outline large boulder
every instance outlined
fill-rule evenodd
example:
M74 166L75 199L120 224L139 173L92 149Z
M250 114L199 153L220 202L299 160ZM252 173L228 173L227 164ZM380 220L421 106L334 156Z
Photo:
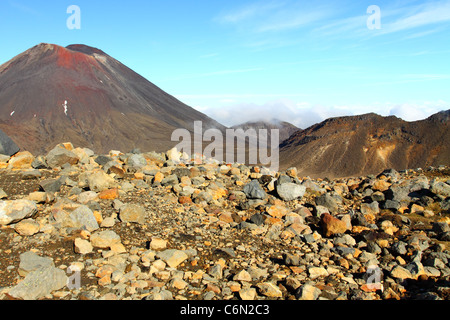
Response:
M78 156L73 152L67 149L63 146L62 145L58 145L48 153L46 157L46 161L49 167L53 169L53 168L60 167L67 163L71 165L77 164L80 160Z
M84 205L83 205L73 211L69 216L71 224L72 227L77 228L87 228L85 229L91 232L96 230L100 228L94 214L90 208Z
M145 208L141 206L133 204L125 204L120 210L120 218L122 222L127 222L143 224L145 223L146 213Z
M266 193L257 180L253 180L248 184L244 186L243 191L249 200L250 199L264 199L268 198Z
M285 183L281 184L277 184L277 192L281 199L285 201L291 201L300 198L302 198L306 192L306 187L302 185L300 185L293 183Z
M53 266L45 266L31 272L20 282L8 292L9 295L15 298L27 300L36 300L45 297L54 291L59 290L66 286L68 279L64 270L62 270Z
M0 154L4 155L11 156L19 152L20 148L16 145L14 141L1 130L0 131Z
M321 223L324 237L330 237L336 234L340 234L345 233L348 228L347 224L343 221L335 217L334 217L328 213L324 213L321 217Z
M97 192L101 192L105 190L111 189L116 187L115 179L102 170L96 170L94 171L90 171L82 173L79 177L79 187L83 188L88 187L92 191Z
M13 200L11 201L0 201L0 225L7 225L18 222L24 219L32 217L38 210L36 203L34 201L24 200Z
M12 156L8 163L8 168L11 169L30 169L32 168L31 164L32 164L35 158L30 152L26 151L16 153L14 156Z

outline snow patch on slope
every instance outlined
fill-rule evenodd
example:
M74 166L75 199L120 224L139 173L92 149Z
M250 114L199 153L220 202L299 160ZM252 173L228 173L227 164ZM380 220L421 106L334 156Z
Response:
M67 117L68 113L67 115L68 110L68 106L67 103L68 103L66 99L63 106L64 108L64 112Z

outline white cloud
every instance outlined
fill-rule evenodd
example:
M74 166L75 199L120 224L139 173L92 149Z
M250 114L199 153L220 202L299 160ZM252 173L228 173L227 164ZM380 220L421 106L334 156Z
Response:
M404 120L409 121L414 121L421 120L425 119L431 115L443 110L447 110L450 109L450 103L440 100L438 101L418 103L409 103L397 104L392 107L389 113L390 115L394 115Z
M394 21L383 24L383 29L382 34L397 32L436 24L450 21L450 1L436 1L405 8L406 14L399 17Z
M251 121L270 121L275 119L292 123L298 127L304 129L330 118L335 117L358 115L373 112L383 116L394 115L407 121L414 121L424 119L437 112L450 109L450 103L441 100L412 103L397 104L389 102L381 103L376 101L370 105L327 105L313 104L305 101L297 102L290 99L276 99L261 104L251 103L237 103L224 105L220 107L210 107L202 106L201 111L226 126L231 126L240 124Z
M323 25L312 30L313 34L317 36L329 37L360 38L371 39L372 37L379 36L405 31L410 31L416 29L418 31L403 39L412 39L422 37L439 32L445 32L445 28L440 27L436 29L435 25L446 23L450 22L450 1L446 0L444 1L429 1L425 3L406 5L402 2L400 3L391 3L380 6L381 10L381 30L369 30L367 27L367 20L370 15L363 12L359 15L334 19L329 19ZM435 29L427 29L433 26Z
M213 20L223 24L233 25L247 32L260 33L277 32L295 29L304 26L309 25L318 21L323 21L331 16L335 12L335 8L329 3L325 5L320 5L316 2L309 3L307 2L283 1L271 1L267 2L259 2L244 6L227 13L222 13Z
M348 110L337 108L333 106L329 107L319 105L315 105L307 102L296 102L290 99L277 99L262 104L250 103L244 103L230 104L220 107L209 107L211 108L202 107L202 111L219 122L227 126L231 126L251 121L265 121L278 120L290 122L300 128L305 128L331 117L341 116L353 114Z

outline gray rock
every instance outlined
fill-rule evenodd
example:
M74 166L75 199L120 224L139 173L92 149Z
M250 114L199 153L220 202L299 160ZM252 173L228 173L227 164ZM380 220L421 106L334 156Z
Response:
M344 235L339 237L336 237L333 242L335 246L345 245L346 246L352 247L356 245L356 240L351 236L347 234Z
M48 168L47 163L45 160L45 157L41 156L36 156L38 157L34 158L33 162L31 163L31 167L34 169L44 169Z
M259 183L258 180L253 180L248 184L244 186L243 191L248 199L260 199L262 200L267 198L267 195Z
M175 268L187 259L188 259L188 255L183 251L174 249L169 249L158 253L157 256L159 258L168 264L171 268Z
M122 222L129 222L143 224L145 223L145 219L147 215L145 208L141 206L133 204L125 204L120 210L120 218Z
M338 208L339 203L342 203L342 199L340 196L336 195L333 196L328 193L326 193L316 198L316 205L322 206L327 208L330 212L337 212L339 207Z
M49 152L46 157L46 162L49 167L53 169L53 168L60 167L65 164L68 163L71 165L78 164L79 160L78 156L74 153L62 147L58 146L57 146Z
M234 250L230 248L219 248L221 249L216 249L215 252L220 253L218 254L223 253L230 257L235 258L236 256L236 254Z
M299 300L306 300L308 301L317 300L320 295L322 291L316 287L312 285L309 284L305 284L300 287L299 287L295 293L295 297Z
M261 214L258 213L253 215L252 216L249 220L251 222L259 226L259 225L263 225L264 223L264 216Z
M18 271L19 275L23 276L24 277L29 273L33 271L35 271L43 267L45 267L54 266L54 263L52 259L48 257L42 257L35 253L36 252L29 251L24 253L20 254L20 261Z
M137 170L147 165L147 161L145 157L141 154L133 154L129 156L126 161L127 166L132 169Z
M413 278L412 274L411 273L408 269L405 268L400 266L396 266L391 270L390 275L395 278L403 280L405 279L409 279Z
M297 255L289 254L284 254L283 256L284 264L288 266L296 266L300 265L301 258Z
M91 232L96 230L100 228L91 209L87 206L83 205L73 211L69 216L70 219L72 223L72 227L77 228L84 228L89 231Z
M91 191L98 192L113 188L116 186L115 180L107 174L102 170L96 170L98 171L86 172L80 175L79 180L82 184L81 187L84 187L84 185L87 185Z
M431 187L431 191L436 194L441 195L445 197L450 197L450 185L446 184L448 183L440 182L435 182L437 183L433 183Z
M34 201L24 200L13 200L11 201L0 201L0 225L7 225L18 222L24 219L32 217L38 210L36 203Z
M383 205L382 207L385 209L397 210L401 207L401 203L399 201L393 200L386 200Z
M444 241L450 241L450 232L448 231L449 232L444 232L439 235L439 240Z
M154 293L146 297L145 299L148 300L160 301L173 300L173 294L168 290L161 290L160 292L156 293Z
M447 198L447 199L440 202L440 206L442 210L446 210L444 211L450 212L450 198Z
M326 190L325 189L320 187L317 183L314 182L309 179L307 179L301 183L304 186L308 189L309 189L313 191L320 192L326 192Z
M97 232L92 234L90 240L93 247L104 248L102 249L110 248L115 245L121 243L121 241L120 236L115 233L114 231L108 230L107 231L103 231Z
M95 160L96 163L103 167L104 166L109 162L113 160L113 159L107 156L103 155L100 155L96 157Z
M448 232L450 231L450 227L448 223L444 222L434 222L433 225L432 230L437 233L439 234L444 232Z
M404 201L408 202L412 199L409 196L410 190L409 192L409 188L402 186L396 185L392 185L385 193L386 199L398 202ZM391 208L387 208L385 209L389 209Z
M221 265L219 264L215 264L214 266L210 268L208 273L214 278L217 279L222 279L223 275L223 269Z
M379 245L375 242L374 241L370 241L367 245L367 250L368 252L376 254L380 254L382 251L382 250Z
M149 152L145 153L146 157L154 161L163 163L164 162L166 161L166 157L164 153L157 153L153 151L151 152Z
M297 199L302 198L306 192L306 187L304 186L293 183L285 183L281 184L278 184L276 190L281 199L285 201L291 201Z
M394 169L390 168L392 169L386 169L381 173L377 176L379 177L383 175L387 177L389 177L395 180L396 180L401 177L400 176L399 172Z
M65 272L62 270L53 266L46 266L31 272L20 282L7 293L13 297L26 300L35 300L47 296L52 292L61 289L66 286L68 279Z
M337 253L342 256L351 255L353 255L355 251L355 249L353 248L341 246L337 246L332 248L332 251Z
M196 203L198 203L204 201L208 203L212 202L213 201L213 197L211 193L206 191L203 191L201 192L195 196L194 197Z
M178 184L179 182L177 175L173 174L164 178L161 182L162 185L165 186L171 185L172 186Z
M395 242L391 247L391 252L396 255L403 255L407 253L407 249L406 248L407 244L401 241L397 241L399 242Z
M59 178L57 179L48 179L40 182L40 186L45 192L52 193L59 192L63 184L63 179Z
M385 201L385 196L382 192L378 191L376 192L375 192L370 196L372 200L373 201L380 202Z
M288 176L284 174L281 174L278 178L276 183L278 184L276 185L281 185L285 183L292 183L292 179Z
M173 174L175 175L180 179L184 176L190 177L191 173L190 169L186 168L177 168L173 170L172 173Z
M20 151L20 149L12 139L8 136L1 130L0 131L0 154L10 156L12 156Z
M362 203L361 206L361 213L366 214L375 214L379 213L380 209L379 208L379 203L375 201L374 201L369 204L370 203Z

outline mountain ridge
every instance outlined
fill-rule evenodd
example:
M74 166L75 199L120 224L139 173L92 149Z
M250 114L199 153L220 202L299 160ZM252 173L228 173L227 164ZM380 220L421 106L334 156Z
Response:
M83 45L71 45L64 47L52 44L42 43L27 50L0 66L0 85L3 89L0 95L0 128L22 148L35 153L46 153L49 147L62 141L68 141L105 152L114 149L128 149L139 148L161 152L166 151L168 147L175 145L171 140L171 135L174 130L184 128L193 131L194 121L202 121L205 130L209 128L226 129L223 125L178 100L126 66L99 49Z
M429 166L447 165L450 161L450 133L448 129L449 109L435 114L423 120L409 122L394 116L384 117L374 113L352 116L331 118L301 131L298 131L280 145L280 158L285 169L291 166L297 167L300 174L318 177L344 177L374 174L388 168L393 168L399 170Z

